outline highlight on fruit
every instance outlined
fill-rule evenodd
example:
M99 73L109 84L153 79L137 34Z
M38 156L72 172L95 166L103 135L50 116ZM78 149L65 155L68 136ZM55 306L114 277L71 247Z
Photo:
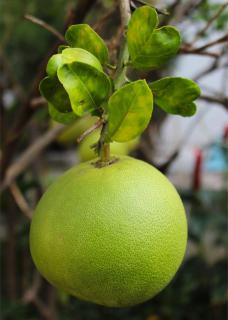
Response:
M152 298L167 286L178 270L184 258L187 238L187 226L185 212L182 202L175 188L167 178L154 167L140 160L127 156L137 145L142 134L151 120L154 105L168 113L186 117L191 116L197 111L195 101L201 92L198 85L190 79L179 77L167 77L151 82L141 79L132 81L129 77L128 70L155 70L161 67L176 55L181 45L181 35L175 27L167 25L159 29L159 21L156 9L148 5L137 7L131 15L125 15L124 21L127 31L123 35L123 48L119 55L118 66L111 67L108 49L102 38L87 24L71 25L65 33L66 44L60 46L57 52L48 60L46 77L40 82L40 92L48 102L50 115L53 120L69 126L67 131L60 138L62 142L73 139L82 141L79 147L80 157L83 162L67 171L52 184L44 194L39 202L32 220L30 232L30 249L33 260L40 273L55 287L77 298L109 307L123 307L136 305ZM79 124L92 117L93 121L85 128ZM111 74L109 68L116 69Z

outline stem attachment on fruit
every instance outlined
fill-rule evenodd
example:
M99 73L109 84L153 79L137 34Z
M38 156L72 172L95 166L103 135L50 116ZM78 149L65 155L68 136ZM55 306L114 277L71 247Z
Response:
M104 143L102 147L101 148L101 162L108 163L110 162L110 144L108 143Z
M97 162L94 163L95 167L100 168L107 166L117 161L118 159L114 157L111 158L110 153L110 142L107 142L106 139L107 130L108 124L107 120L106 120L103 125L101 132L100 141L99 139L98 146L98 151L100 158Z
M101 163L106 163L108 164L110 160L110 143L106 142L106 136L107 132L108 124L107 120L106 120L103 125L101 132L101 134L99 142L99 151L100 159Z

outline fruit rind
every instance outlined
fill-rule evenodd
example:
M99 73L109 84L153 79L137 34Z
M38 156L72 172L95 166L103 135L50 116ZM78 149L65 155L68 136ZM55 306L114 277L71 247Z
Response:
M185 252L187 236L187 224L183 205L178 194L173 186L163 174L153 167L141 161L123 155L118 161L107 167L97 168L90 162L83 163L70 169L53 184L44 195L40 201L33 217L30 234L30 246L33 259L38 269L45 278L55 286L79 298L110 307L121 307L134 305L149 299L159 292L170 282L180 265Z

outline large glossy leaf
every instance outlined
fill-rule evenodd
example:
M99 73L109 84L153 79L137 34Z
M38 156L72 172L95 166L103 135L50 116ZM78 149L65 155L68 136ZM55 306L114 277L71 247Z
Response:
M147 84L145 80L139 80L126 85L118 90L110 97L107 108L108 114L108 131L107 140L122 142L127 141L133 139L139 135L144 131L148 124L150 120L153 108L153 97L150 89Z
M65 124L70 124L72 123L78 118L76 114L75 116L75 113L71 111L72 112L61 112L56 109L53 105L49 103L48 106L48 110L50 115L52 119L58 122Z
M47 66L46 71L49 76L54 76L57 72L58 68L59 68L64 64L76 62L79 62L87 64L101 71L103 70L101 65L99 61L94 55L87 51L83 49L79 48L67 48L62 50L62 52L54 55L49 59Z
M158 22L158 16L155 9L148 6L144 6L135 10L128 25L127 38L128 47L130 56L131 62L134 67L138 69L154 69L158 68L165 63L176 54L180 46L181 41L179 31L174 27L170 26L166 26L156 29Z
M58 69L58 77L69 96L72 108L75 113L80 116L87 112L90 112L98 108L104 100L109 95L111 86L110 81L107 75L88 65L83 63L75 62L71 64L66 64Z
M70 102L68 95L66 91L56 76L52 77L46 77L41 81L40 86L40 91L47 101L52 104L55 108L56 109L61 112L67 112L72 111L71 105Z
M77 24L79 25L74 25L69 27L65 35L66 40L70 45L72 47L82 48L90 52L99 59L102 64L103 64L108 61L108 50L103 40L89 25L85 24Z
M200 89L197 84L193 81L189 79L178 77L167 77L160 80L150 83L149 85L153 93L156 105L157 105L165 111L172 114L176 114L184 116L192 116L196 111L196 106L193 102L200 94Z

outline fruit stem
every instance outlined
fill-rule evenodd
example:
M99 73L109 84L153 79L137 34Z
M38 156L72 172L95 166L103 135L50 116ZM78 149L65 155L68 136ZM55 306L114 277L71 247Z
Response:
M102 162L106 163L105 162L109 163L110 159L110 144L108 143L104 143L101 149L101 162Z

